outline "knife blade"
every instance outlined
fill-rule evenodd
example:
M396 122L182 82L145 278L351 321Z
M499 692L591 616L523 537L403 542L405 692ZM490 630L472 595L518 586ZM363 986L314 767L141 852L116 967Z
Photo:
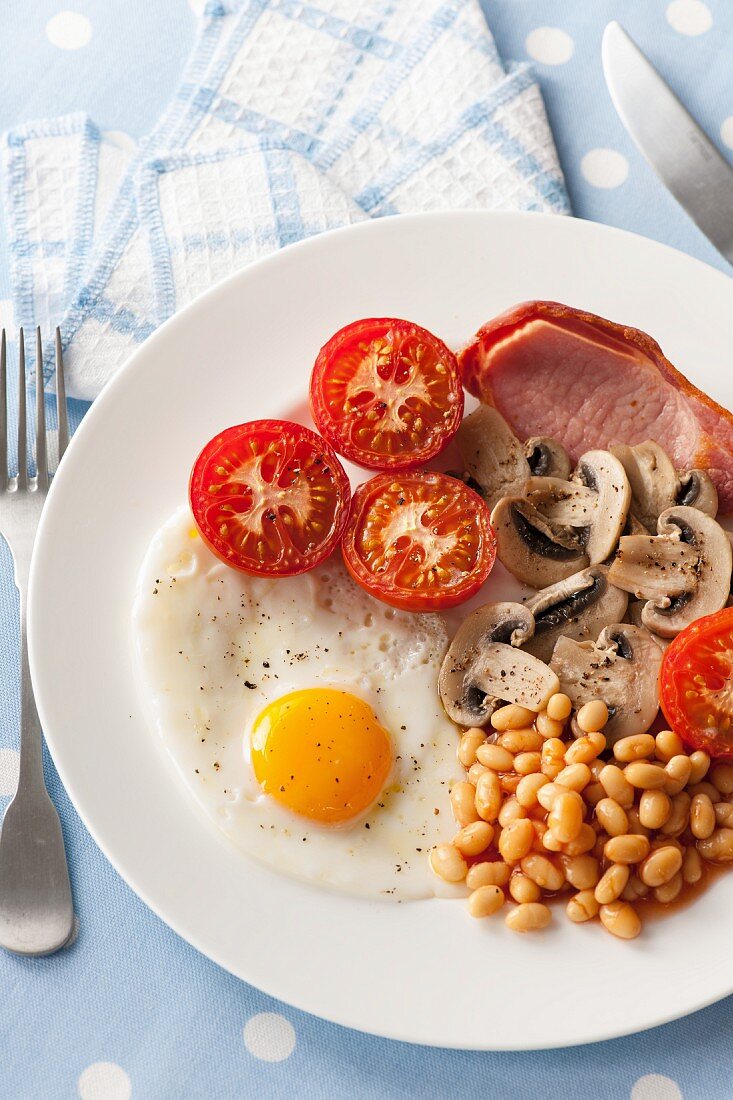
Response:
M602 45L602 60L606 82L616 110L635 144L672 195L723 256L733 264L733 170L639 48L619 24L613 20L605 29Z

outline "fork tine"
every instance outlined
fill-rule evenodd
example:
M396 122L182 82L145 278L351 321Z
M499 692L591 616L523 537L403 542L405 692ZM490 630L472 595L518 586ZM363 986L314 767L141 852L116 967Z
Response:
M19 489L28 489L27 451L26 397L25 362L25 346L24 331L21 327L19 341L19 376L18 399L18 418L17 451L18 473L17 485Z
M48 489L48 466L46 436L44 385L43 358L41 330L37 326L36 335L36 360L35 373L36 395L36 427L35 438L37 481L37 489L42 490Z
M60 461L68 445L69 439L68 417L67 410L64 371L62 350L60 329L56 327L55 338L56 382L57 416L58 424L58 457Z
M7 428L7 370L6 347L6 332L3 328L0 340L0 490L4 491L7 487L8 481Z

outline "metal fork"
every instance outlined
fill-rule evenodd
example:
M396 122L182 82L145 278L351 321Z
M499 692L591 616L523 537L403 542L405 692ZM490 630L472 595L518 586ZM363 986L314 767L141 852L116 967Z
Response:
M26 595L32 549L39 520L49 487L41 334L36 332L36 429L35 433L36 477L29 475L27 456L27 424L24 332L21 328L19 342L19 370L17 450L18 476L10 478L8 464L7 371L5 330L0 339L0 531L11 549L20 601L21 692L19 781L15 796L7 808L0 833L0 946L21 955L44 955L56 951L69 940L73 926L73 904L60 820L45 787L42 759L42 734L30 678L26 632ZM56 330L56 383L59 461L68 443L68 426L60 336Z

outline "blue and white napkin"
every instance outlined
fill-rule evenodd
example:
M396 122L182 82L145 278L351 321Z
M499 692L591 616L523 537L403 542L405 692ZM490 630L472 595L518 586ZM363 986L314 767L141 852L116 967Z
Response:
M476 0L243 0L208 3L181 83L159 123L135 153L112 144L83 114L23 126L4 135L6 207L17 322L49 331L60 322L71 393L91 400L127 357L161 322L223 276L284 245L330 228L384 215L452 208L518 209L567 213L568 201L539 91L526 65L505 70Z

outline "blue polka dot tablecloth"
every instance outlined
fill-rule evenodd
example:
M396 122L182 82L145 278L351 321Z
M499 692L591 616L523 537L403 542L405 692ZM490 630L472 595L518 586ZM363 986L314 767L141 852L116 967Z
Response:
M79 1096L84 1100L227 1100L231 1098L351 1098L474 1096L492 1098L596 1097L600 1100L716 1100L733 1096L733 1002L728 1000L685 1019L643 1034L588 1047L540 1053L512 1054L457 1052L408 1046L355 1033L290 1009L230 976L178 938L140 902L91 843L47 759L48 785L63 817L73 876L78 923L76 943L45 961L0 956L0 1096L6 1100L41 1100ZM728 267L660 186L623 131L606 92L600 64L600 39L606 22L617 18L641 45L724 153L733 159L733 4L722 0L483 0L483 8L502 59L531 65L543 93L574 214L626 228L676 246L726 271ZM192 0L70 0L72 11L57 0L4 0L0 38L0 130L31 120L84 110L124 149L148 133L170 100L193 41L200 5ZM9 624L14 606L7 551L0 551L0 687L10 730L17 728L17 640ZM0 752L0 809L12 790L18 763L11 736L3 733ZM0 238L0 324L14 325L7 243ZM551 1006L528 1006L528 1011L551 1011ZM76 403L75 422L85 407Z

